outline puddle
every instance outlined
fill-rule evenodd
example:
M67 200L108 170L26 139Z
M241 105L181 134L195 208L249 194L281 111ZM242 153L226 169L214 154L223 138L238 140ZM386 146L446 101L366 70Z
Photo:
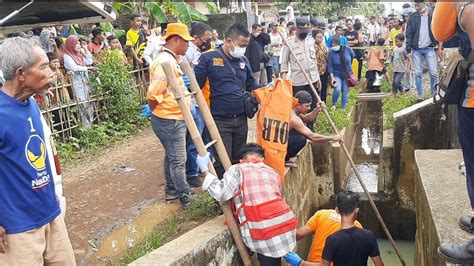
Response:
M359 173L363 181L367 188L370 193L377 193L378 189L378 170L379 166L374 164L366 163L361 163L363 164L356 165L356 169ZM347 188L348 191L357 192L364 192L356 176L352 169L348 179Z
M390 242L386 239L377 239L381 256L385 265L400 265L400 262ZM414 266L414 257L415 243L416 242L412 241L394 240L400 250L401 253L405 261L407 266ZM368 265L374 265L370 258Z
M97 259L117 256L122 254L129 248L141 242L144 237L159 224L172 215L173 215L180 211L180 203L161 203L153 205L147 207L142 210L134 221L115 230L109 235L102 240L100 246L94 256Z

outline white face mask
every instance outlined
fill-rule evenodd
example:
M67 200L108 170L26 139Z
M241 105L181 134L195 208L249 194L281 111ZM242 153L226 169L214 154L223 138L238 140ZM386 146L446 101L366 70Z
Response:
M232 57L236 58L240 58L244 56L246 51L246 47L238 47L234 44L233 43L234 49L235 50L230 50L230 53Z

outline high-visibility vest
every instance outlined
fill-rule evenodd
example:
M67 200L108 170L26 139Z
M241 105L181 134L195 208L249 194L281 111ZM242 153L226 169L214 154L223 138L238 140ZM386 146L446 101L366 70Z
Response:
M242 181L240 189L233 197L231 203L235 215L238 215L242 210L245 216L243 220L241 215L239 220L239 226L247 225L249 229L251 237L256 240L266 240L296 229L297 225L297 221L296 217L284 200L281 195L281 185L279 176L275 170L262 163L245 162L238 165L242 175ZM234 200L240 196L242 203L238 209L235 209Z
M265 150L264 159L265 164L276 170L280 175L280 181L284 182L285 158L287 149L289 134L289 126L292 109L297 101L292 95L292 84L291 80L276 79L274 85L265 87L258 89L253 92L260 104L260 108L257 117L257 131L256 133L257 141Z

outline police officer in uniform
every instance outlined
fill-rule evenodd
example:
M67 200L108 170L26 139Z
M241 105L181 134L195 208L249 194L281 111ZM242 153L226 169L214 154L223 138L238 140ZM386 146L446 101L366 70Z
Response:
M283 79L288 79L287 74L291 69L291 77L289 77L293 83L293 95L302 90L306 91L312 95L311 110L312 110L316 107L317 101L315 96L304 74L300 69L297 63L299 61L316 89L320 92L321 85L319 73L318 71L315 47L315 41L312 37L308 37L308 33L310 32L310 24L308 19L304 18L297 18L296 21L297 28L295 36L288 39L287 41L295 56L291 55L290 54L288 47L284 46L282 52L282 65L281 70ZM314 122L306 124L313 131Z

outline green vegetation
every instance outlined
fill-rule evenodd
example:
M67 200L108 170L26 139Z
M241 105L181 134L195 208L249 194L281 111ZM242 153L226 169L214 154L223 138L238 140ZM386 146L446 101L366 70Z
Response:
M352 126L350 121L349 112L352 110L356 103L356 99L358 94L358 90L359 86L349 89L349 96L348 103L346 109L339 108L335 109L328 108L329 113L338 130L348 126ZM315 127L316 132L326 135L335 134L331 126L327 117L323 114L319 114ZM328 95L326 102L328 107L332 105L332 95ZM340 99L337 101L340 103Z
M175 216L167 220L163 223L159 225L147 236L143 242L130 249L125 256L120 259L120 263L128 264L165 244L178 235L183 232L185 223L192 221L199 221L211 218L217 216L218 212L216 207L216 203L206 191L197 195L189 208L184 213Z
M384 98L382 102L383 106L384 120L383 122L384 126L384 130L393 128L393 121L394 123L393 115L394 113L402 110L416 103L417 99L416 95L402 94L401 96L400 94L396 97L388 96Z
M299 11L303 13L308 13L314 15L318 15L323 14L328 19L337 20L339 16L345 16L362 15L367 17L379 14L383 14L385 10L385 6L377 1L370 2L360 1L320 1L315 4L315 2L307 1L294 1L294 9ZM279 0L275 7L278 11L284 9L288 6L288 2L281 2Z
M132 91L135 81L134 77L128 72L127 66L123 64L117 54L107 54L105 59L97 64L98 71L95 75L91 75L92 86L100 97L107 98L100 104L101 124L93 125L89 128L79 127L72 133L75 136L62 141L57 141L57 150L62 161L67 163L73 159L81 158L87 153L92 152L96 152L117 141L136 132L148 124L148 119L139 116L140 110L140 96L137 90ZM98 76L100 83L96 81Z

